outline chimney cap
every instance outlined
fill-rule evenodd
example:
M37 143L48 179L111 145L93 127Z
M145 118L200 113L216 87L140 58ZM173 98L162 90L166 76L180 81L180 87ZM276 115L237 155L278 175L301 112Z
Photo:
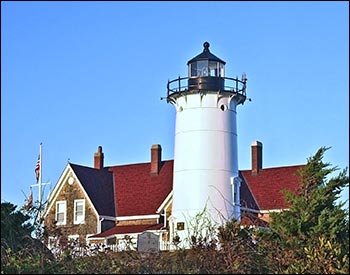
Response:
M253 141L251 145L252 146L262 146L262 143L261 142L256 140L257 141Z
M161 145L159 144L153 144L151 148L152 149L157 149L161 148Z

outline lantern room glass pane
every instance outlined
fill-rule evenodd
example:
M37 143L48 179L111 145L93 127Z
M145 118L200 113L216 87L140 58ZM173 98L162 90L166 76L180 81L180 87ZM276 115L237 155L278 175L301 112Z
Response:
M194 77L207 76L209 75L209 71L208 62L207 60L203 61L197 61L190 64L189 63L190 69L189 67L190 73L190 77Z
M225 67L223 63L219 63L219 76L221 77L225 77Z
M197 62L195 62L190 64L189 65L190 73L190 77L194 77L197 76Z
M219 68L219 63L215 61L209 61L209 73L210 71L209 75L211 76L218 77L219 75L218 76Z
M198 61L197 64L197 76L208 76L209 72L208 65L208 61L206 60L204 61Z

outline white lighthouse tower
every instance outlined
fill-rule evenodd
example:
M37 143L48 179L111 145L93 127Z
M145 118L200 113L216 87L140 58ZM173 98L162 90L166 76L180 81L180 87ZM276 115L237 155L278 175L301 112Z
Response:
M167 83L167 102L173 104L176 109L175 144L174 153L173 200L170 232L172 237L179 236L181 240L188 238L191 233L191 221L197 214L205 211L216 224L221 224L233 218L240 219L239 193L240 183L238 175L236 112L236 107L246 101L246 78L244 74L241 79L225 77L225 62L211 53L209 49L209 43L205 41L203 52L188 61L188 77L178 78Z

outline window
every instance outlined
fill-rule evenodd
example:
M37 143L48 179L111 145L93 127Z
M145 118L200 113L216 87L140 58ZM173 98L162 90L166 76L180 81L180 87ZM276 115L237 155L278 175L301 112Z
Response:
M59 244L59 242L58 237L49 236L48 239L48 247L50 250L54 248L57 248Z
M55 220L57 221L57 225L65 225L66 223L66 201L57 201L56 204L56 215Z
M84 199L74 200L74 224L79 224L84 223L85 219L85 201Z

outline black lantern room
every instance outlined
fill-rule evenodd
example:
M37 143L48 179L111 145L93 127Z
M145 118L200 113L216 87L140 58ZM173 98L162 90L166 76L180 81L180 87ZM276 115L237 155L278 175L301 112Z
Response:
M209 49L210 44L206 41L203 45L204 47L203 52L192 59L188 61L188 90L224 90L225 64L226 62L220 59L210 52Z
M239 104L243 104L246 98L246 85L247 79L244 73L241 78L242 79L227 77L225 75L225 66L226 62L220 59L210 52L209 48L210 44L206 41L203 45L203 52L198 55L187 62L188 68L188 77L179 77L176 79L168 81L167 88L167 102L175 103L177 97L198 93L202 94L209 93L219 93L228 94L236 97L236 102Z

